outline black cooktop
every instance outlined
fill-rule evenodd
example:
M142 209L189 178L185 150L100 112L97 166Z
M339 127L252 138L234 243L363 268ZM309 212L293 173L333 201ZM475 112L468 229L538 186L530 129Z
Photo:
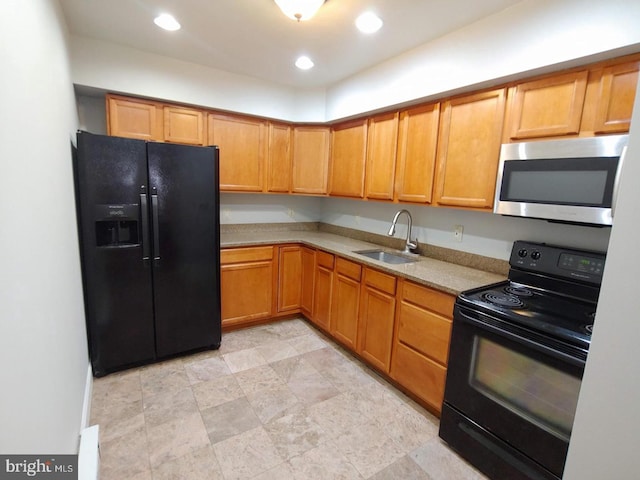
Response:
M462 292L458 297L457 304L477 310L506 322L510 322L583 348L589 348L605 259L605 255L600 252L585 251L518 240L513 247L510 262L511 267L507 281Z
M507 281L495 284L461 293L458 299L458 303L481 311L487 314L525 327L588 349L590 343L596 307L596 303L564 296L564 295L527 286L511 281Z

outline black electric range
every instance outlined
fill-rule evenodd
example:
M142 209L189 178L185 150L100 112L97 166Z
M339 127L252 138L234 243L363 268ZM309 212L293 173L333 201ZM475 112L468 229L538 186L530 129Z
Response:
M508 280L498 283L463 292L458 298L457 303L472 308L503 320L572 344L585 350L589 348L605 259L604 253L572 249L533 242L516 241L512 250Z
M561 480L581 384L589 349L606 254L518 240L512 248L509 275L506 281L462 292L455 302L446 382L439 434L450 446L492 480Z

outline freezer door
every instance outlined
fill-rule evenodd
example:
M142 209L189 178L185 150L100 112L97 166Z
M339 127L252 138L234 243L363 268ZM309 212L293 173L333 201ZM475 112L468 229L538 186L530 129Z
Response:
M153 248L152 261L156 330L156 350L159 358L195 349L216 348L220 345L221 332L220 327L219 261L218 150L214 147L197 147L175 144L147 143L152 214Z
M146 144L142 141L79 132L75 165L77 198L89 349L94 374L98 376L130 366L147 362L155 358L151 271L150 262L143 262L143 239L142 224L147 214L140 200L140 186L147 186Z

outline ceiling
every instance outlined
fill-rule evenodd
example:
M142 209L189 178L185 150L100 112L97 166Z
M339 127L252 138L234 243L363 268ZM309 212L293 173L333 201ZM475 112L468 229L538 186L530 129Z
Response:
M136 49L296 88L324 88L415 47L516 4L522 0L328 0L311 20L298 23L284 16L272 0L59 0L71 33L131 47ZM375 12L385 23L376 34L364 35L354 27L355 17L367 10ZM153 18L160 13L171 13L183 26L176 32L163 31L154 25ZM304 53L315 62L315 67L307 71L298 70L293 64L296 58Z

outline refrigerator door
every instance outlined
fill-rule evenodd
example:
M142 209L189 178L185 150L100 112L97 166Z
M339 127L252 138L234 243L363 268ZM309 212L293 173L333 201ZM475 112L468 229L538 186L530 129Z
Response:
M175 144L147 143L149 169L153 240L153 274L156 332L156 350L159 358L191 350L219 347L221 338L219 272L220 253L219 230L218 150L214 147L197 147Z
M143 221L148 213L142 207L140 188L147 185L146 145L144 141L110 137L79 132L77 137L76 182L86 313L91 361L95 376L99 376L128 366L147 362L155 358L151 271L150 263L143 261Z

